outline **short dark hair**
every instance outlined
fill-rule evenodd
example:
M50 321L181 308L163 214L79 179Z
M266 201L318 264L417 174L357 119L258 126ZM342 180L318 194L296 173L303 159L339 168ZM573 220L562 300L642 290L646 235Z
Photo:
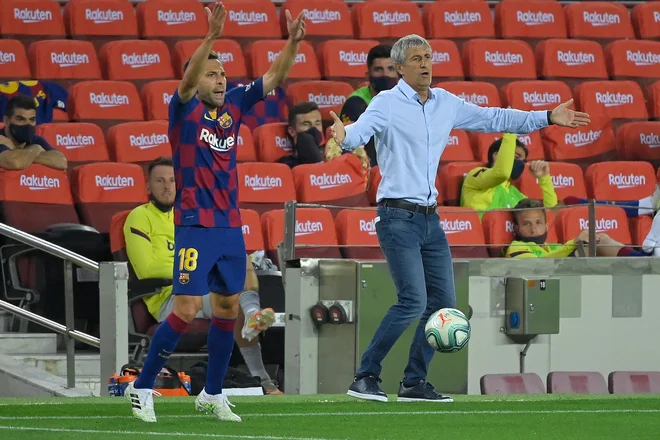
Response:
M290 127L294 127L296 120L296 116L301 115L307 114L311 112L319 109L318 104L311 102L302 102L295 105L290 109L288 117L288 124Z
M391 49L392 49L391 45L383 44L372 47L368 53L367 60L367 66L369 70L371 68L375 59L384 58L391 58Z
M148 167L148 176L150 177L152 173L153 169L154 169L158 166L166 166L173 167L173 161L171 157L166 157L162 156L157 158L150 163Z
M25 95L20 94L13 97L8 101L5 112L5 116L8 118L12 117L17 109L30 110L35 110L36 112L37 107L33 97Z
M526 198L521 200L515 207L515 209L538 209L542 210L544 218L547 222L547 217L543 203L539 200ZM514 211L513 215L514 217L514 223L519 226L518 223L518 217L523 211Z
M216 52L215 51L211 51L208 56L207 59L208 60L219 60L219 58ZM190 58L184 63L183 68L183 72L185 72L189 64L191 59Z
M492 168L494 164L493 157L495 153L499 152L502 142L502 137L493 142L490 146L487 153L488 161L487 167ZM530 154L527 147L521 140L517 138L516 141L516 147L522 148L525 152L525 159Z

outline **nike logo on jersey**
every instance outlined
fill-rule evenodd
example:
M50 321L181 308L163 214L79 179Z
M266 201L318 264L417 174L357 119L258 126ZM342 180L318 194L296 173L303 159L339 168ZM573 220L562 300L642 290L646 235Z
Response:
M214 133L205 128L203 128L200 133L199 139L207 144L212 150L220 152L226 152L230 150L235 144L235 137L231 136L227 138L220 138Z

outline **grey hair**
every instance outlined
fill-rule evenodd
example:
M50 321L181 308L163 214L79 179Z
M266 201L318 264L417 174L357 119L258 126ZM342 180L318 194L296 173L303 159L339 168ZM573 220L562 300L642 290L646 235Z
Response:
M415 34L411 34L406 36L405 36L396 41L391 50L391 57L392 61L395 65L403 65L409 48L425 48L431 50L431 46L425 38Z

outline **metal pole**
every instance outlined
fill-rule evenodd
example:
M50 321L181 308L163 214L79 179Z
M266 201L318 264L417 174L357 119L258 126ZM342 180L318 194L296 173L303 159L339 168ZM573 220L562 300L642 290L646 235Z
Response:
M297 202L293 200L285 203L284 233L283 248L283 253L284 261L282 263L295 259L295 245L296 223L296 212Z
M100 359L101 363L100 378L102 386L101 395L109 395L107 387L102 387L112 375L120 370L128 361L128 267L126 262L104 262L100 263L99 282L100 306Z
M75 327L74 308L73 281L73 267L71 262L65 259L64 264L64 284L65 306L65 321L67 328L72 329ZM65 335L66 340L67 372L67 388L75 388L76 381L75 378L75 340L69 336Z
M13 314L39 324L40 325L58 333L69 336L74 339L85 343L94 347L100 347L100 341L99 339L82 332L73 329L69 329L64 325L58 323L16 306L5 301L0 300L0 309L7 311Z
M596 203L595 199L590 199L588 209L589 223L589 257L596 257Z

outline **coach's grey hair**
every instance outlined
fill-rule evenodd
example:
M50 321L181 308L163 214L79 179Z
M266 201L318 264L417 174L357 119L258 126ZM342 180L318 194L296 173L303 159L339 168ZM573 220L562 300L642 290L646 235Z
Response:
M431 46L425 38L415 34L411 34L401 38L392 46L391 55L392 62L396 65L404 65L408 49L413 48L418 48L422 47L431 50Z

